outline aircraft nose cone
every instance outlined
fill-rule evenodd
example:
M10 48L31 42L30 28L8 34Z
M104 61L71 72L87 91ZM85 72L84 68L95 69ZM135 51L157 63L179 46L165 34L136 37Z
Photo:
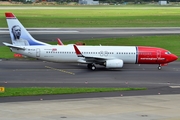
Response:
M172 53L172 58L171 56L172 61L174 61L178 59L178 56L177 56L173 54Z

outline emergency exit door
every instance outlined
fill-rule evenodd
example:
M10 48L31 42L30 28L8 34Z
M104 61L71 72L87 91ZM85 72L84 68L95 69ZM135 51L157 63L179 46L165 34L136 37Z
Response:
M38 47L36 50L36 57L40 57L40 49Z

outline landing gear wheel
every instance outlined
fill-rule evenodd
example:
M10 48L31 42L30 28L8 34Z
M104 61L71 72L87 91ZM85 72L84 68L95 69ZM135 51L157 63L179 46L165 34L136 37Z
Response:
M160 66L158 66L158 70L161 70L163 68Z
M94 71L96 68L97 67L93 64L87 64L87 68Z
M95 71L93 70L96 70L96 66L92 64L91 69L91 70Z

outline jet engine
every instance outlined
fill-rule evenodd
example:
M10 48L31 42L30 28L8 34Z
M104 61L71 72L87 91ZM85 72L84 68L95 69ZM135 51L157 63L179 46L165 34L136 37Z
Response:
M123 60L119 59L114 59L110 60L106 60L105 64L106 68L122 68L123 66Z

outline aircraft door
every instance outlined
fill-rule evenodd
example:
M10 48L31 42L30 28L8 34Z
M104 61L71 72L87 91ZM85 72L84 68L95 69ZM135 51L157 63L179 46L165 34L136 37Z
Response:
M161 51L159 50L157 50L157 61L160 57L161 59Z
M99 52L100 56L108 56L108 51L101 51Z
M36 50L36 57L40 57L40 49L38 47Z
M108 51L104 51L104 56L108 57L106 56L108 56Z
M103 56L103 51L100 51L100 56Z

